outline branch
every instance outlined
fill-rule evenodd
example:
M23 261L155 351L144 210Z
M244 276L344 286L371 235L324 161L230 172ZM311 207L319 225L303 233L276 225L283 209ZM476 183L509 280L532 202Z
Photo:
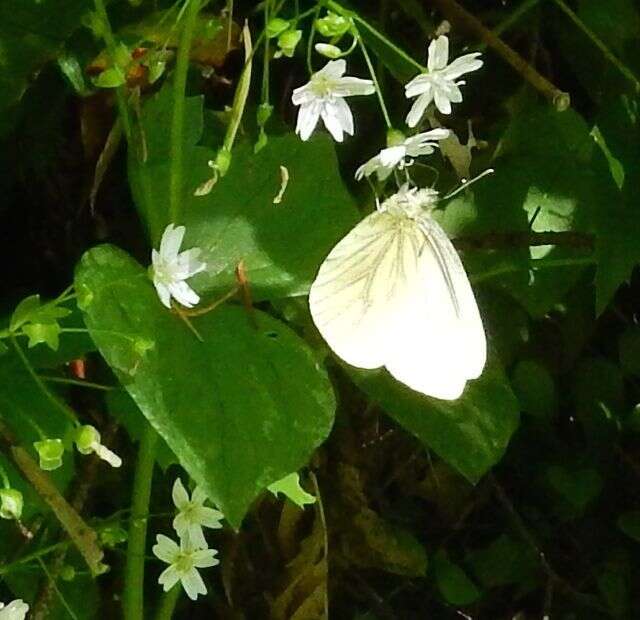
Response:
M550 101L558 111L565 111L570 105L570 95L559 89L543 76L519 54L509 46L498 36L486 27L472 14L454 0L432 0L433 4L451 21L458 24L472 32L482 40L487 46L491 48L509 64L527 81Z
M457 250L479 250L532 247L550 245L568 247L593 251L595 243L595 238L591 234L570 231L562 232L543 232L518 231L505 233L489 233L480 237L465 236L457 237L452 241Z

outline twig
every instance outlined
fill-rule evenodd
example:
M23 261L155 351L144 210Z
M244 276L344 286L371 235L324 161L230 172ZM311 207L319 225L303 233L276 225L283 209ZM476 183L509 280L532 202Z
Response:
M492 49L508 63L527 81L550 101L558 111L563 111L570 107L570 95L559 89L543 76L519 54L508 45L498 36L486 27L472 14L454 0L432 0L433 4L451 21L466 28L480 38L488 47Z
M540 232L519 231L504 233L491 233L480 236L465 236L454 238L453 243L458 250L479 250L513 248L531 247L551 245L582 249L593 250L595 243L593 235L573 231L551 232Z
M323 600L324 604L325 620L329 619L328 585L328 563L329 545L328 532L324 509L323 503L316 475L312 470L309 474L313 484L315 493L317 500L317 508L323 533L324 562L325 566L325 584Z

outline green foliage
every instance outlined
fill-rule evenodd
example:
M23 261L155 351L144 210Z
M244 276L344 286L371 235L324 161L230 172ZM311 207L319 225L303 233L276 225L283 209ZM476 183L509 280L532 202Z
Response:
M267 487L275 495L282 494L299 507L304 509L305 505L316 503L316 498L312 495L308 493L300 486L299 473L292 473L279 480Z
M318 136L308 143L303 143L293 135L271 136L267 147L255 155L251 144L242 144L233 152L233 165L207 196L195 196L194 191L212 175L207 162L216 158L213 149L197 145L203 133L202 98L188 98L185 103L184 174L180 223L187 227L185 246L201 247L209 269L193 280L195 289L202 293L226 291L235 284L235 267L242 260L255 298L268 298L305 293L321 261L338 239L356 223L357 215L354 205L339 176L332 144L326 136ZM169 150L165 135L172 113L172 89L166 87L144 107L142 121L147 152L147 161L138 160L134 152L129 159L129 172L137 207L148 227L151 237L156 243L169 220ZM272 204L281 187L280 165L288 169L289 181L281 204Z
M501 457L511 436L518 424L518 408L516 399L497 361L489 362L481 378L470 383L461 398L452 402L429 398L409 390L392 379L386 372L349 370L351 375L359 386L392 417L413 434L428 448L432 449L473 483L477 482Z
M439 551L434 558L434 568L437 586L444 599L452 605L459 606L467 606L475 602L481 597L481 593L475 584L471 581L462 568L454 563L450 561L445 551Z
M177 315L169 313L160 303L145 271L123 252L111 246L101 246L86 253L78 267L75 281L88 327L99 349L147 419L163 438L189 473L220 508L233 526L238 528L249 505L264 488L306 463L311 453L327 436L332 424L335 404L333 392L326 376L308 346L283 324L258 310L249 316L242 308L226 306L191 322L198 338Z

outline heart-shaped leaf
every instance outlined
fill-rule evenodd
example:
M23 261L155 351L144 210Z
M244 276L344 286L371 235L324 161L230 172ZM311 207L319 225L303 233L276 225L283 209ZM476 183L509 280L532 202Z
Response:
M112 246L100 246L85 253L77 269L75 284L88 328L100 351L151 424L165 440L193 479L204 488L234 527L238 527L251 502L263 488L306 464L313 450L327 437L333 421L335 404L333 391L327 376L308 346L282 323L262 312L254 311L252 320L243 308L228 304L191 322L204 342L199 340L181 319L162 306L144 269L124 252Z

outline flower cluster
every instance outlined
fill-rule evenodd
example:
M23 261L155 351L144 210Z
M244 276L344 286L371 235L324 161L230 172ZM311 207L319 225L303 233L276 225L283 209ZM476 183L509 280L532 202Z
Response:
M153 553L161 560L169 565L161 574L158 581L163 587L164 591L168 591L180 581L189 598L196 600L199 594L206 594L207 589L197 569L215 566L219 563L216 550L209 548L203 532L203 527L216 529L221 528L222 513L210 507L204 505L207 497L200 487L195 488L191 497L179 478L174 483L172 494L173 501L178 511L173 521L173 527L179 539L179 544L167 536L159 534L153 547Z
M354 129L353 115L344 97L375 93L374 83L370 80L344 76L346 65L345 59L329 60L324 68L312 75L308 83L295 89L292 96L293 105L299 106L296 131L302 140L308 140L320 119L335 140L341 142L345 133L353 135ZM427 70L414 78L405 86L405 94L408 99L417 97L406 118L407 125L412 129L420 123L431 102L442 114L449 115L452 110L451 104L463 101L460 86L464 84L460 77L481 67L483 63L478 52L462 56L449 63L449 39L443 35L431 41L428 50ZM380 181L386 180L394 170L410 165L415 157L431 154L438 145L438 141L445 139L451 134L448 130L438 128L405 138L400 132L390 131L388 146L356 170L357 180L375 173ZM321 54L327 55L325 48L316 48Z
M29 609L29 605L25 603L22 599L15 599L7 605L0 602L0 620L24 620Z

